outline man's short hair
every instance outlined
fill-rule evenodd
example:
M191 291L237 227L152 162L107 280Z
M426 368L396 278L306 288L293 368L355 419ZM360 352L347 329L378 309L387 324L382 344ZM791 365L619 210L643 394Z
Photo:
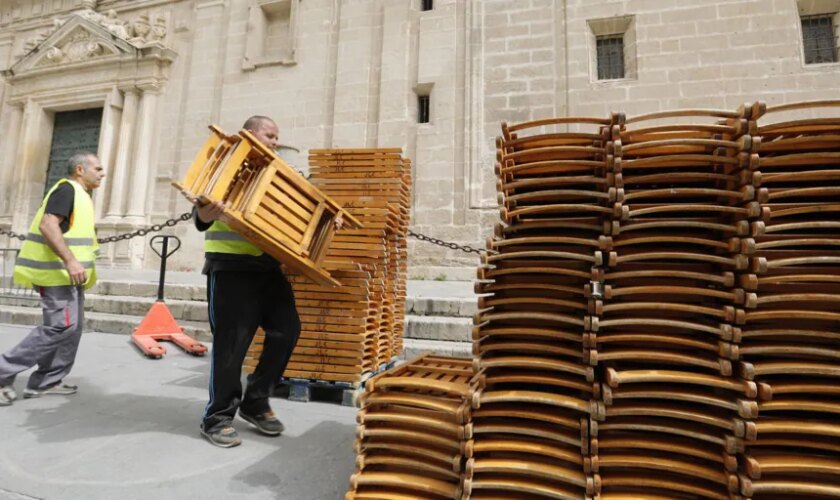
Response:
M67 175L71 176L75 174L75 167L82 164L85 169L89 167L91 163L91 158L95 156L95 154L88 151L78 151L73 154L69 159L67 165Z
M274 121L269 117L261 115L253 115L246 120L242 127L243 129L250 130L259 130L267 123L274 123Z

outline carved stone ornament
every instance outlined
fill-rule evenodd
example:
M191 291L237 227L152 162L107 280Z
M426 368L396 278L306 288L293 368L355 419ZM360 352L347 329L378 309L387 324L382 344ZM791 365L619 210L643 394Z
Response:
M147 37L151 31L151 27L148 15L143 14L133 21L132 26L134 33L135 37L130 41L142 44L146 42Z
M104 53L103 47L99 41L97 41L89 31L79 28L73 32L70 36L64 39L66 41L64 45L60 47L56 46L50 47L46 52L44 59L40 62L39 66L46 66L56 64L82 61L94 58Z
M165 48L165 39L167 35L166 21L162 16L157 17L153 26L148 14L141 14L132 21L126 21L119 18L116 12L112 9L105 14L101 14L93 10L99 2L95 0L83 0L81 9L64 18L54 18L52 26L24 42L22 52L17 56L18 60L33 51L76 16L86 19L104 28L110 33L118 38L134 44L138 48L152 44ZM93 57L102 53L101 46L90 44L86 46L74 47L72 54L80 59L72 59L71 52L68 47L61 47L64 57L51 56L45 59L50 62L59 61L77 60Z
M107 12L107 14L100 20L100 24L107 28L109 32L118 37L124 39L130 38L129 28L128 23L119 19L115 11L112 9Z
M148 37L148 42L159 42L163 40L166 36L167 32L166 24L166 20L162 17L157 17L155 24L151 29L151 31Z
M63 60L65 56L62 50L57 47L52 47L47 50L45 57L50 63L54 64L58 64Z

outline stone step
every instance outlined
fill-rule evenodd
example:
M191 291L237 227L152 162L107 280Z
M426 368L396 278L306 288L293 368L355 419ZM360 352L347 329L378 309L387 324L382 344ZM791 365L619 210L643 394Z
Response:
M477 312L477 299L474 297L420 297L408 296L406 299L406 315L427 316L463 317L470 318Z
M92 294L137 297L146 297L157 298L158 285L156 282L99 280L95 286L88 292ZM167 302L170 300L206 301L206 286L201 284L187 284L176 283L172 284L166 284L164 288L164 297Z
M120 314L131 314L144 315L157 296L157 283L101 280L88 293L86 300L92 304L87 308L92 311ZM406 301L406 315L471 318L478 307L475 297L445 297L407 296ZM176 319L183 319L191 321L207 321L206 287L202 285L184 284L177 283L165 286L164 298ZM3 297L0 297L0 304L14 304ZM185 317L175 313L183 308ZM120 302L129 302L128 306Z
M142 316L86 311L84 332L97 332L130 335L136 327L143 320ZM41 310L37 307L16 306L4 305L0 310L0 323L28 326L34 326L40 324L42 320ZM206 322L179 320L179 324L187 334L201 341L211 341L212 337L210 333L209 326Z
M472 357L472 342L461 342L415 339L405 338L404 343L404 359L410 359L422 353L430 351L436 354L444 356L463 357Z
M405 338L455 342L472 342L471 332L473 324L471 318L426 316L406 315L406 325Z
M406 297L406 314L420 316L462 317L471 318L477 310L477 301L474 296L464 297L455 296L451 297L414 296L410 295ZM100 280L94 288L89 291L89 296L113 296L126 298L133 301L139 298L156 298L158 285L154 283L144 282L116 281ZM201 302L206 309L206 289L205 285L185 284L170 284L165 286L164 298L167 304L175 304L181 301ZM196 316L192 313L183 319L194 320L207 320L206 311L203 316ZM102 310L102 312L113 312L114 307L132 307L110 305L111 310ZM176 318L181 318L172 311ZM143 304L151 304L150 301Z
M86 298L85 330L130 335L154 302L152 298L121 298L94 295ZM472 322L469 318L423 316L407 315L405 338L417 340L470 343ZM209 326L206 319L206 303L191 301L167 301L167 305L178 322L187 333L200 339L210 339ZM0 323L6 323L22 325L36 325L42 320L38 301L18 299L4 299L0 308Z
M112 296L95 294L85 296L85 310L90 312L137 316L141 317L145 315L155 301L155 298L147 297ZM176 320L183 321L208 322L208 316L207 303L203 301L166 299L165 303Z

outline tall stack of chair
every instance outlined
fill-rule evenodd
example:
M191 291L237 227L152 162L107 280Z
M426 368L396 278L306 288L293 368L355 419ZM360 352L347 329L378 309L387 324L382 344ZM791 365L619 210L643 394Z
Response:
M597 494L597 485L591 470L589 420L599 418L604 408L598 400L595 369L583 361L585 324L589 303L584 291L606 262L604 250L610 250L610 221L618 191L608 186L606 150L610 119L562 118L502 126L503 135L497 141L497 183L502 218L483 255L475 291L481 295L473 333L476 369L483 370L485 387L473 407L473 431L465 480L465 496L478 499L516 495L523 498L584 498Z
M619 200L615 205L613 248L603 280L604 292L588 322L592 333L587 344L594 346L589 359L603 376L602 396L607 410L593 435L593 469L599 474L603 498L616 498L623 494L680 495L702 498L729 498L739 495L737 452L743 449L743 441L755 438L757 386L733 374L733 364L739 357L740 326L744 318L744 290L735 287L735 276L746 272L754 242L749 237L749 220L761 214L754 187L745 183L755 142L748 133L748 119L753 107L745 106L736 111L685 110L647 115L625 120L612 128L610 169Z
M407 235L411 183L410 162L402 157L399 149L356 149L350 150L310 150L310 182L333 199L363 224L363 228L342 229L336 233L322 264L344 286L332 288L310 283L300 275L290 274L302 325L301 337L284 374L285 378L296 379L359 383L367 376L387 367L402 348L407 257L405 239ZM261 350L262 335L258 335L250 348L245 370L251 370Z
M754 498L787 498L840 497L840 100L786 104L766 109L766 115L754 114L761 140L753 175L765 217L752 225L756 244L750 267L758 275L744 281L747 308L741 351L744 372L772 389L772 401L760 401L756 441L747 444L742 465L741 493Z
M469 359L447 358L429 355L422 355L397 367L377 375L366 382L366 391L361 399L355 448L357 454L356 471L351 478L351 487L346 496L346 500L385 499L412 499L436 500L461 498L464 455L469 429L470 401L480 389Z
M376 351L377 367L386 366L394 356L401 353L404 319L405 285L407 270L407 257L405 241L408 232L411 182L410 162L402 157L399 148L384 149L354 149L310 150L311 181L366 224L365 229L340 231L336 237L336 252L327 254L325 266L329 268L333 261L339 262L347 260L367 263L377 284L376 299L378 337ZM375 243L377 252L366 246L365 241Z
M348 227L359 228L359 222L335 202L309 183L304 178L246 130L230 137L214 126L210 126L211 136L199 151L181 183L172 183L194 203L224 202L226 206L221 219L238 233L292 269L318 284L337 287L338 283L321 265L334 234L334 221L339 215L343 216Z

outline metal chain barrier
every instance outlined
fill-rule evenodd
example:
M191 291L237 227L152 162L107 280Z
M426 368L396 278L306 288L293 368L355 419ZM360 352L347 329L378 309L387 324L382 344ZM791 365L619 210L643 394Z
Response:
M139 229L132 232L98 239L98 243L109 243L126 240L136 237L143 237L150 233L159 232L166 227L173 227L181 222L188 221L192 218L192 211L188 211L175 218L171 218L161 224L155 224L146 228ZM425 235L409 230L408 235L422 241L467 253L473 253L480 254L483 249L477 249L467 245L461 245ZM24 242L26 236L13 231L0 228L0 236L6 235Z
M4 235L14 239L19 239L17 240L24 241L25 239L25 235L22 235L17 233L13 231L0 228L0 236Z
M431 237L409 230L408 235L423 241L455 250L459 250L466 253L473 253L480 254L483 249L476 249L468 245L461 245L454 243Z
M155 224L146 228L142 228L129 233L102 238L98 238L98 243L109 243L126 240L140 236L145 236L150 233L162 231L165 227L173 227L181 222L188 221L192 218L192 211L188 211L175 218L171 218L161 224ZM21 241L25 241L25 235L17 233L13 231L0 228L0 236L5 235Z
M139 229L132 232L98 239L98 243L108 243L126 240L139 236L143 237L152 232L158 232L162 230L166 227L172 227L181 222L188 221L192 218L192 211L188 211L175 218L168 219L168 220L161 224L155 224L146 228Z

